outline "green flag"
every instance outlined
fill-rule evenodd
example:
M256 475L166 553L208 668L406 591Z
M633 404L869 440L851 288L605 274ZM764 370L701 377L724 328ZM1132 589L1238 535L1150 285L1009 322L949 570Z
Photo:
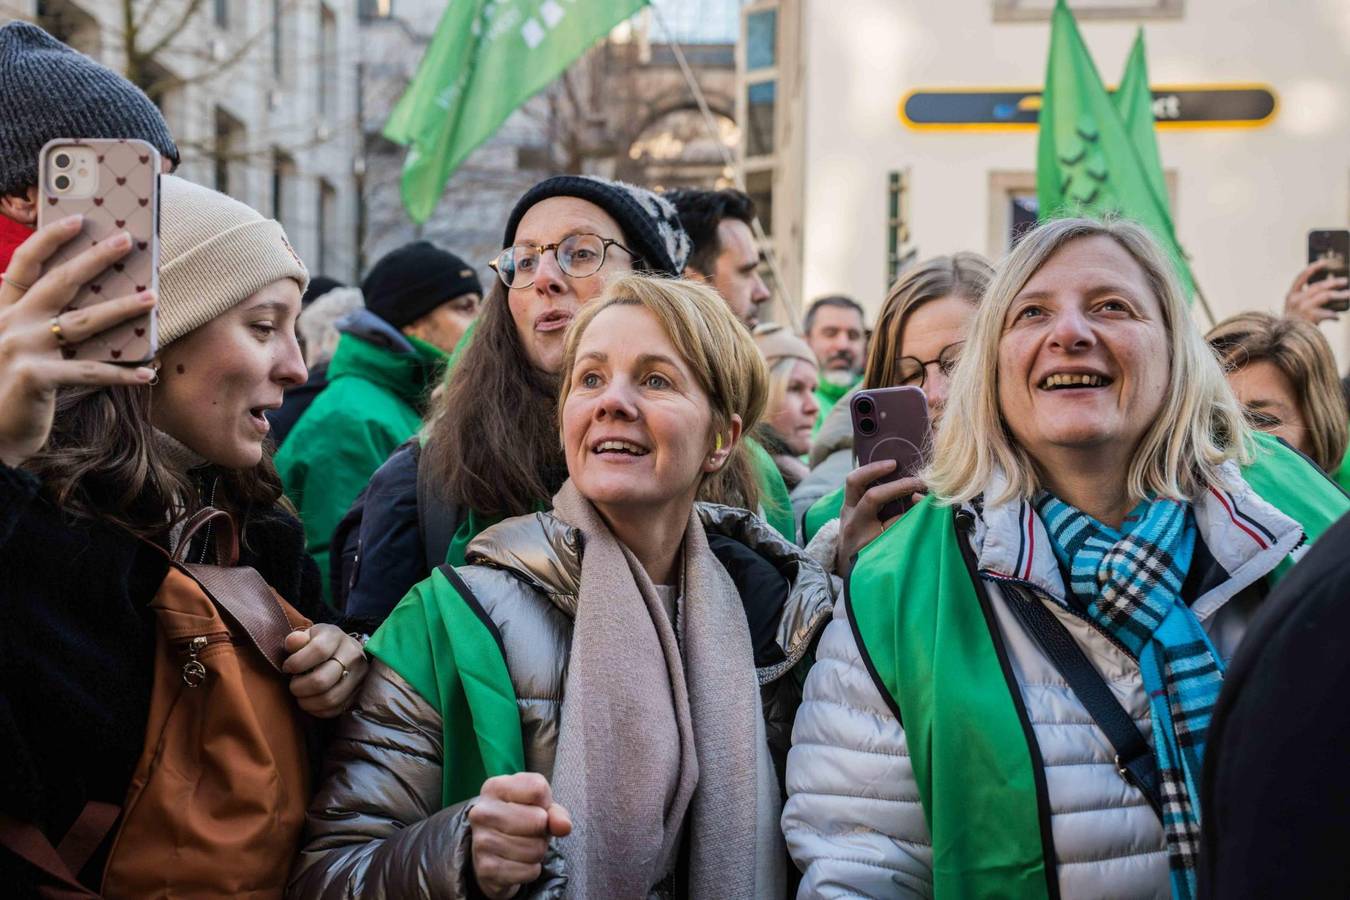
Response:
M1040 219L1045 220L1067 216L1116 214L1133 220L1148 228L1170 255L1188 296L1194 292L1190 271L1176 239L1164 189L1159 195L1130 130L1102 81L1065 0L1058 0L1052 18L1052 37L1039 121L1037 188Z
M1157 141L1153 111L1153 100L1148 74L1143 30L1141 26L1137 32L1120 84L1113 97L1131 141L1134 145L1156 196L1165 208L1171 209Z
M383 133L390 140L408 147L400 186L404 205L415 222L424 222L432 213L451 173L525 101L547 85L606 32L647 4L648 0L450 0L415 77L389 117Z

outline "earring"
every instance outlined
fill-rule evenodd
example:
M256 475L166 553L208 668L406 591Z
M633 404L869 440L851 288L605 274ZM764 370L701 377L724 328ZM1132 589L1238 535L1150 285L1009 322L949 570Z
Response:
M154 372L154 374L149 382L146 383L151 386L159 385L160 377L159 375L162 364L157 360L151 360L150 367Z

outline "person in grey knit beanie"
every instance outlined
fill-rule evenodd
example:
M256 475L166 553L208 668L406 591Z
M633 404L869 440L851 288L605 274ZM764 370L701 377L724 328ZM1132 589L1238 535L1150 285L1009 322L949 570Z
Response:
M38 153L43 145L56 138L142 139L149 143L176 166L180 155L163 115L144 92L122 76L64 44L36 25L18 21L0 27L0 194L16 194L37 183Z
M0 271L4 271L15 248L29 235L36 220L36 193L39 151L50 140L65 138L142 139L156 148L170 167L176 167L180 155L164 117L145 93L121 75L67 46L36 25L16 20L0 28Z

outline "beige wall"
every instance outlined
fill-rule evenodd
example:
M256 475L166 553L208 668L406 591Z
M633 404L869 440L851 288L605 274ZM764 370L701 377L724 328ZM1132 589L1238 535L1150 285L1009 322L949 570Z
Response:
M853 294L874 310L883 299L887 171L908 168L913 239L921 257L963 249L990 251L991 190L1006 173L1035 172L1036 133L913 132L896 115L901 97L916 87L1026 87L1042 83L1049 38L1048 22L995 22L990 0L786 0L804 3L805 126L800 130L803 176L802 297L837 291ZM1309 228L1350 226L1350 3L1345 0L1185 0L1181 16L1144 21L1153 84L1263 82L1273 87L1281 103L1274 121L1263 128L1161 132L1159 149L1171 179L1179 237L1192 256L1199 282L1220 317L1249 308L1276 309L1304 261ZM1107 83L1117 81L1138 24L1137 20L1082 21L1082 30ZM1338 324L1325 330L1345 364L1350 327Z

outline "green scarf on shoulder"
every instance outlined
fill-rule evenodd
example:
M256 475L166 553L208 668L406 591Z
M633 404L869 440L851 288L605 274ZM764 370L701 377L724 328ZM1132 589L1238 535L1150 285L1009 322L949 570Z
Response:
M982 586L973 579L974 559L966 535L957 529L954 509L941 507L929 496L860 553L849 580L846 603L859 649L881 692L905 728L912 765L932 841L934 895L940 898L1046 898L1057 875L1048 833L1050 812L1039 804L1045 794L1043 767L1001 639ZM1242 472L1255 493L1301 525L1309 541L1314 540L1350 508L1348 497L1299 455L1264 435L1257 435L1257 459ZM1287 558L1270 575L1277 582L1293 562Z
M367 650L400 675L425 700L442 716L443 744L442 804L446 807L477 795L486 778L524 771L524 753L517 699L495 627L452 569L441 568L411 590L367 643Z

